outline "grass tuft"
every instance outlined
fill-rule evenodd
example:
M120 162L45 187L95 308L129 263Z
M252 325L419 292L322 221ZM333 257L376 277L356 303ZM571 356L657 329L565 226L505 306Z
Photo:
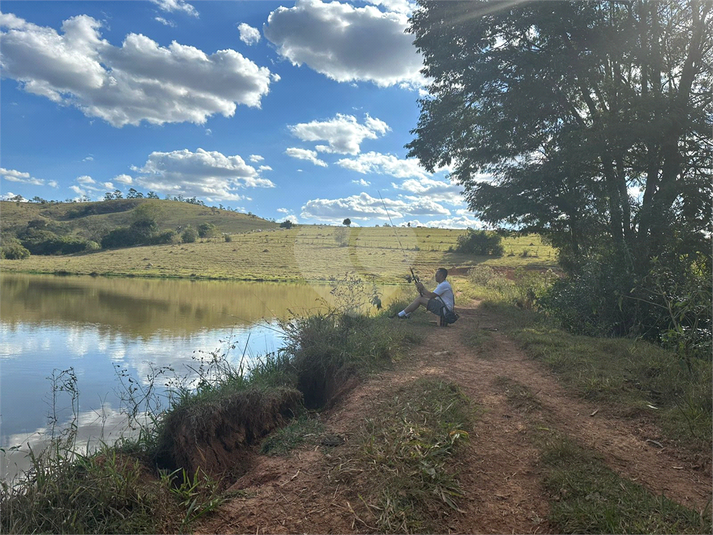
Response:
M472 411L468 400L455 384L430 378L419 380L399 390L394 397L383 404L378 411L379 416L366 421L361 432L360 465L366 475L369 487L361 489L360 497L373 514L377 531L385 533L438 532L443 525L444 508L457 510L461 491L458 481L449 466L456 451L469 436L468 430L472 421Z

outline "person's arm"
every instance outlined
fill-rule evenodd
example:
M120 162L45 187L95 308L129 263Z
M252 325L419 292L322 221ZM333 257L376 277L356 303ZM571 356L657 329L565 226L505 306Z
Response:
M423 284L420 281L416 283L417 288L422 296L430 299L434 298L439 297L439 295L433 292L426 290Z

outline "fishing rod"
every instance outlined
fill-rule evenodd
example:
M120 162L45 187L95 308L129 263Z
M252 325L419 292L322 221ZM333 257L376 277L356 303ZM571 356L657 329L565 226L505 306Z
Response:
M389 213L382 196L379 190L377 190L383 206L392 228L395 229L395 227ZM420 282L412 267L409 267L411 274L411 280L416 284ZM405 259L407 256L398 236L395 230L393 230L394 234L401 249ZM423 295L421 290L419 288L419 295Z

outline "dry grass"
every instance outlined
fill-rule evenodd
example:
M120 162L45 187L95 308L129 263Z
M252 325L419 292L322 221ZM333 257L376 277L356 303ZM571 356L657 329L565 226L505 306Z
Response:
M300 226L289 230L281 229L232 235L230 243L218 238L185 244L138 247L59 257L33 256L25 260L3 260L2 271L50 273L92 274L122 276L200 278L234 280L294 281L328 281L337 279L349 271L384 284L402 282L412 265L424 280L430 279L438 266L449 268L469 268L479 264L504 268L528 267L541 268L555 267L556 261L553 249L542 242L539 236L510 237L503 240L506 255L500 258L480 257L452 252L463 230L416 228L353 228L322 226Z

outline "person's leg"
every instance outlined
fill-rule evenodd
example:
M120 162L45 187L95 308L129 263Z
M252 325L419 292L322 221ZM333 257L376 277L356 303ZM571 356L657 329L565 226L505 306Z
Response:
M403 316L404 315L408 316L420 306L427 306L429 299L420 295L418 298L417 298L402 311L399 315Z

